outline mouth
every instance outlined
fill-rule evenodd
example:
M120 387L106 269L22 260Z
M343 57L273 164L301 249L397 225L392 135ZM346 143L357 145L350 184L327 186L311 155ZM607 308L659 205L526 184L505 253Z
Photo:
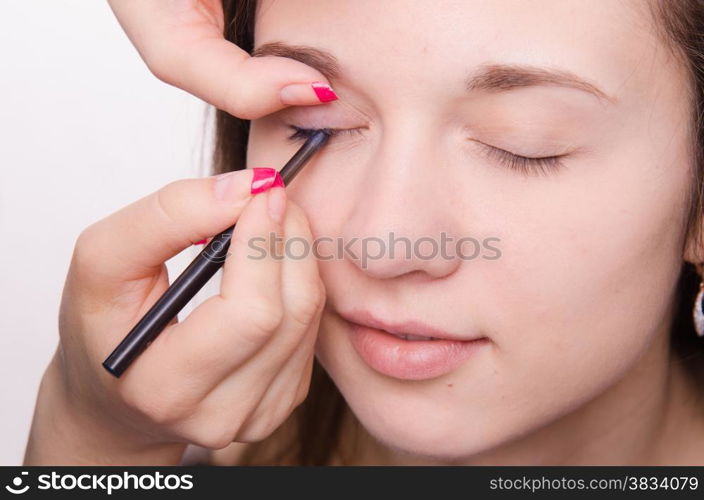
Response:
M463 335L458 333L450 332L429 325L419 320L412 319L401 321L390 321L382 320L368 312L361 310L350 312L340 312L339 315L349 323L378 330L407 341L428 341L447 340L461 342L466 342L480 339L482 337L478 335Z
M359 356L369 367L382 374L402 380L426 380L451 373L480 351L490 343L486 337L476 336L462 338L458 335L436 329L418 321L406 321L402 323L383 322L366 313L355 312L354 314L339 314L348 324L347 330L351 344Z
M389 332L385 332L404 340L411 341L425 341L440 340L436 337L427 337L418 335L406 334L398 334Z

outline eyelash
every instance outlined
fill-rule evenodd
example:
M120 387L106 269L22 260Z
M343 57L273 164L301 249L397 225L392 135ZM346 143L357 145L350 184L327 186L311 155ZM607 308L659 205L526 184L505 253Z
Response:
M546 157L528 157L517 155L501 149L476 141L483 146L485 156L491 160L495 160L510 169L516 171L525 175L537 173L541 175L548 174L564 167L563 163L559 159L566 155L558 155ZM294 132L287 137L292 141L305 141L315 133L320 130L327 130L332 139L338 135L347 134L359 134L359 129L334 129L330 128L320 129L310 129L289 125Z
M359 129L337 129L329 128L311 129L299 127L292 125L288 125L294 132L288 136L288 140L295 141L304 141L311 137L316 131L324 130L328 132L331 140L340 135L347 134L359 134Z
M503 165L509 168L525 175L534 174L546 175L554 172L564 167L563 162L559 160L566 155L557 155L546 157L528 157L517 155L501 149L483 143L479 143L483 146L484 153L487 158L498 161Z

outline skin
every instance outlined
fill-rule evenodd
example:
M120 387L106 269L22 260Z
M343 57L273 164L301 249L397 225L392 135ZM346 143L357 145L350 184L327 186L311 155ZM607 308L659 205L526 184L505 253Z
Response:
M288 140L290 124L307 128L328 127L359 130L333 138L286 191L308 216L313 236L343 237L388 236L389 230L412 240L445 232L451 236L498 237L501 257L495 260L382 258L364 267L351 258L318 262L327 296L315 352L354 412L345 435L359 421L359 446L349 460L355 463L572 464L704 464L702 408L693 402L700 390L686 377L669 347L669 326L675 287L683 259L695 261L701 250L685 242L684 222L690 169L687 145L690 107L686 75L655 32L643 1L605 2L599 9L579 0L447 1L433 11L425 2L359 0L353 4L336 0L263 0L256 18L255 47L271 42L314 46L336 55L343 73L330 81L341 100L324 106L290 108L252 121L248 165L281 165L301 143ZM375 371L356 354L340 312L363 309L390 320L418 320L441 329L488 337L491 345L448 374L429 380L398 380ZM564 69L598 86L612 101L583 91L551 84L500 91L464 91L465 77L486 62L523 64ZM560 166L545 174L519 172L488 155L482 143L525 156L565 155Z

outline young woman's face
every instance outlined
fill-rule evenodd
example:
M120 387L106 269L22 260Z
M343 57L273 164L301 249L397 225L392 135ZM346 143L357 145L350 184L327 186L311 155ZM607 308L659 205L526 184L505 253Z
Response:
M315 237L321 238L319 268L328 292L316 354L367 431L389 447L428 457L459 459L495 447L553 422L613 388L666 337L672 297L682 260L689 174L687 145L689 114L685 75L654 31L645 1L606 1L598 8L583 0L520 0L416 2L405 0L285 0L263 0L256 16L255 49L275 42L327 51L336 60L340 72L330 80L340 100L322 106L290 108L252 122L247 166L281 166L304 141L290 138L292 127L345 129L321 149L289 189L290 197L306 211ZM461 340L404 340L380 329ZM389 251L390 237L396 240L394 254ZM511 156L546 158L529 161Z

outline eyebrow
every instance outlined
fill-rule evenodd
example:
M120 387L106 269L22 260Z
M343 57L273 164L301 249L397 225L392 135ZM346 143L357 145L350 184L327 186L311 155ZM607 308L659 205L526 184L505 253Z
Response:
M499 92L519 88L538 86L557 86L571 88L592 94L601 100L616 104L617 99L609 95L594 84L568 71L557 69L551 69L527 65L505 64L483 64L465 81L465 88L469 91L488 91ZM316 69L330 81L340 78L342 73L337 58L328 51L305 45L291 45L280 42L270 42L255 48L252 53L253 57L274 56L285 57L297 60Z
M613 103L617 102L616 98L609 95L594 84L568 71L543 68L533 66L517 65L488 64L481 67L477 73L469 78L466 83L467 90L501 91L516 88L536 86L558 86L576 89L592 94L601 100Z
M252 56L255 57L274 56L290 58L301 62L316 69L321 73L329 80L334 80L339 78L341 74L340 67L336 57L324 50L313 47L301 45L290 45L280 42L270 42L253 49Z

